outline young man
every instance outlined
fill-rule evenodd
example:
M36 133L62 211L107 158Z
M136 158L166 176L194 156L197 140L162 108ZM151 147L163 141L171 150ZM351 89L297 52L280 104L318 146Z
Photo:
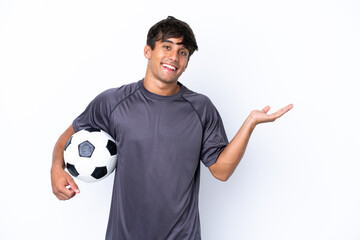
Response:
M118 159L114 182L113 194L106 238L108 240L123 239L139 240L150 239L182 239L201 240L198 204L200 172L200 161L209 168L215 178L225 181L231 176L242 157L251 134L256 125L260 123L273 121L291 109L291 104L273 114L267 114L269 107L265 107L262 111L253 110L232 141L228 142L220 115L210 100L205 96L192 91L177 81L188 65L190 57L197 48L195 37L190 27L185 23L172 17L168 17L154 25L149 31L144 53L148 63L145 79L114 89L110 89L97 96L86 109L60 137L54 148L51 176L53 192L61 200L68 200L80 191L71 176L64 171L63 149L71 134L88 127L100 128L109 133L116 141L118 152Z

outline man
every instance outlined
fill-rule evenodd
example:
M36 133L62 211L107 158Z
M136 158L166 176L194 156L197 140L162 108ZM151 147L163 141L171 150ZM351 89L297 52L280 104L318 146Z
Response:
M215 178L225 181L231 176L243 155L250 136L256 124L273 121L291 109L291 104L273 114L267 114L269 107L265 107L262 111L252 111L232 141L228 143L220 115L207 96L193 92L180 83L178 79L188 66L189 58L197 48L195 37L190 27L185 23L172 17L168 17L154 25L149 31L144 51L144 55L148 61L147 70L144 79L115 89L110 89L97 96L86 109L60 137L54 149L51 173L53 191L59 200L68 200L80 191L71 176L64 171L63 149L71 134L88 127L100 128L107 132L117 141L118 157L110 214L106 236L106 240L125 239L138 240L165 239L185 239L196 240L201 239L198 205L198 200L200 173L200 161L209 168Z

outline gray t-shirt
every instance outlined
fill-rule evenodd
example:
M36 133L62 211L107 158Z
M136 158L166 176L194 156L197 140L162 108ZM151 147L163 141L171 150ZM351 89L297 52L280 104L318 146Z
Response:
M179 92L171 96L162 96L150 92L143 86L143 80L138 81L118 88L110 89L97 96L80 116L74 120L73 125L75 132L88 127L100 128L109 133L116 141L118 153L117 168L115 174L113 193L106 238L108 240L161 240L165 239L182 240L201 240L198 202L200 171L200 159L207 168L215 163L220 153L227 146L228 141L220 115L208 97L191 91L178 81L181 88Z

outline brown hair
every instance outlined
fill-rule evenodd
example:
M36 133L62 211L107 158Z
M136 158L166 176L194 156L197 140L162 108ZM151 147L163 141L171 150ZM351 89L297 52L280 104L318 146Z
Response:
M151 46L152 51L155 47L156 41L161 40L163 41L170 38L178 38L183 37L182 43L189 52L189 58L198 48L196 41L195 36L192 30L188 24L171 16L170 16L165 19L160 21L150 28L147 37L147 45Z

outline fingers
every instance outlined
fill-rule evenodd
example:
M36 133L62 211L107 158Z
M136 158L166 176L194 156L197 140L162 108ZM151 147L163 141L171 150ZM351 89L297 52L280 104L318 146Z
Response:
M55 196L60 200L68 200L75 196L76 194L76 192L69 186L62 186L64 187L57 188L54 192Z
M293 104L289 104L276 112L271 114L268 114L269 110L270 110L270 106L267 106L262 109L262 111L257 110L253 110L250 115L251 122L256 125L262 123L268 122L272 122L283 115L291 109L293 108Z
M54 195L60 200L68 200L75 196L75 192L71 189L65 188L67 187L63 187L61 188L55 189L54 191Z
M75 197L75 192L73 190L69 189L64 186L64 187L59 188L54 190L54 193L56 197L60 200L67 200L71 199L74 195Z
M263 108L262 111L262 112L266 113L270 110L270 106L267 106Z
M63 170L59 172L54 171L52 175L52 186L54 195L60 200L68 200L75 196L77 193L81 193L77 185L71 176L66 173Z
M274 113L274 115L275 119L280 117L293 108L293 104L290 104L286 106Z
M253 114L255 117L256 115L257 123L270 122L272 122L276 120L276 119L280 117L293 108L293 104L290 104L282 108L276 112L271 114L268 114L269 110L270 110L270 106L267 106L262 109L262 111L254 111ZM264 113L260 115L258 113Z
M73 178L69 176L66 180L66 184L62 186L61 190L60 191L60 195L66 199L64 200L68 200L75 196L78 193L80 193L80 191L77 185L73 179Z
M76 193L80 193L80 191L77 185L73 179L74 178L70 178L69 177L68 182L70 186L69 190L70 189Z
M71 199L74 195L75 197L75 193L71 194L71 195L60 192L57 194L55 194L58 199L63 201Z

